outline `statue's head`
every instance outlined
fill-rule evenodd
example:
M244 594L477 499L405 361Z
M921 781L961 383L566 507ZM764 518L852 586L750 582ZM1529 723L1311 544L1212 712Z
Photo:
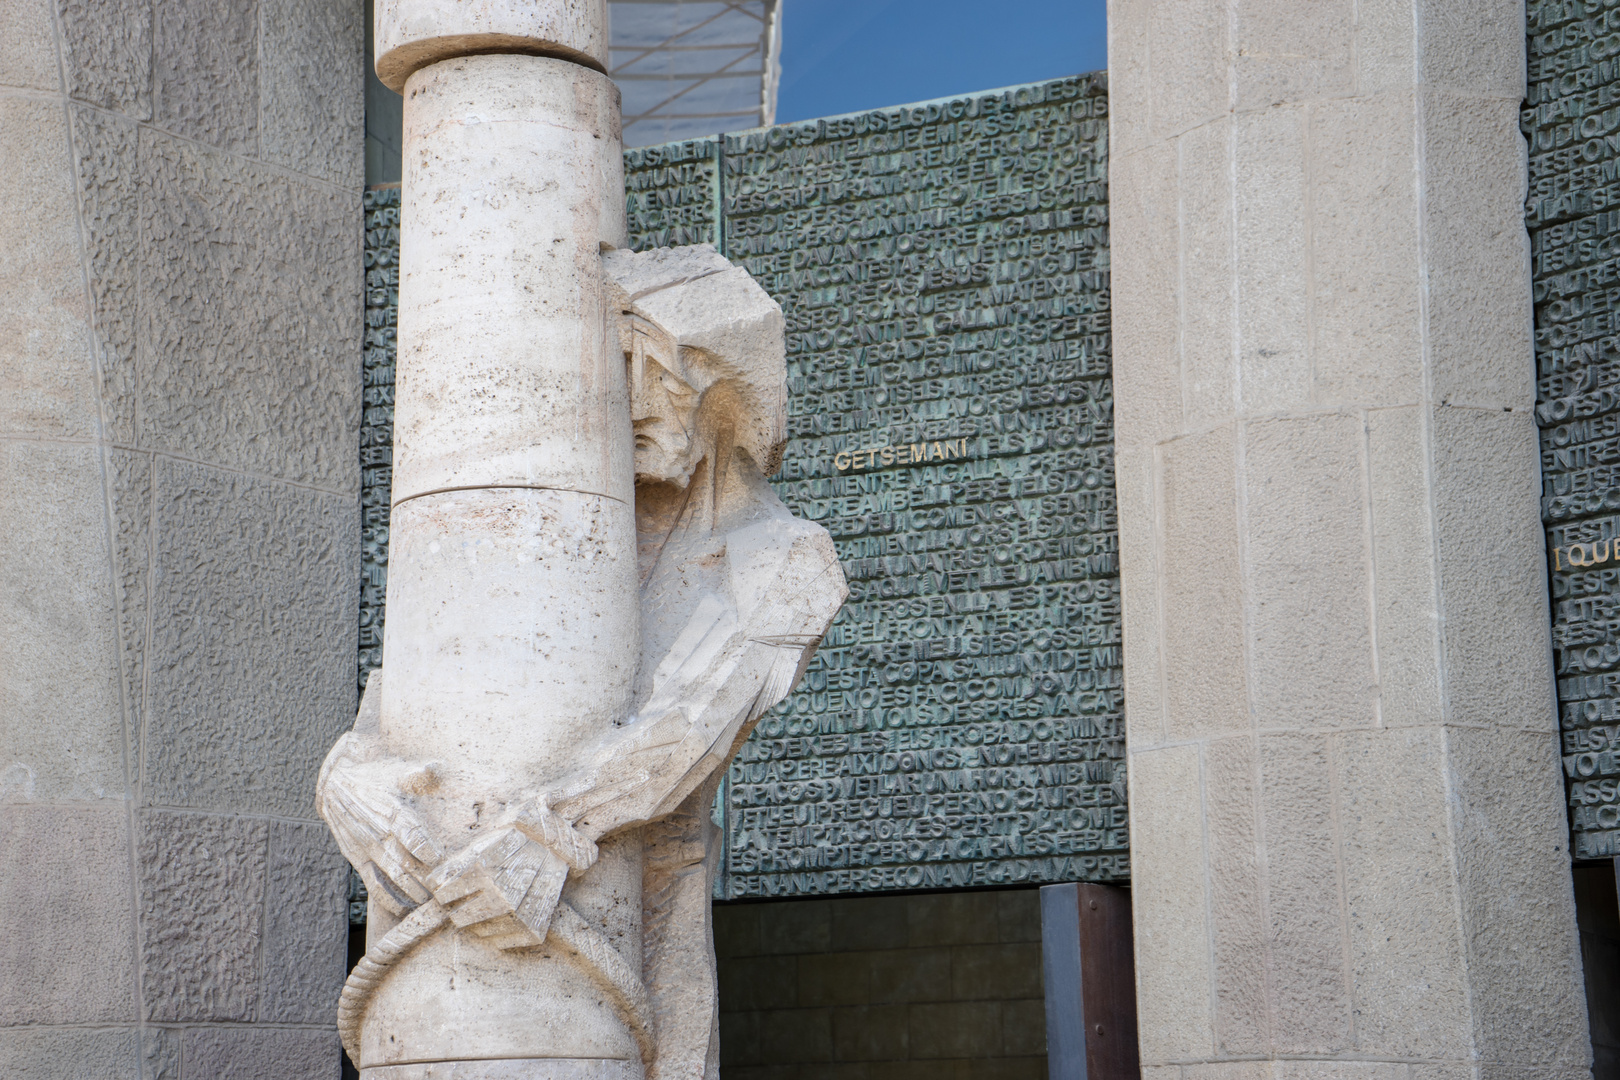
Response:
M685 485L703 459L725 458L735 449L747 455L764 476L777 470L785 435L785 366L782 310L742 268L734 266L707 245L640 253L617 251L604 254L604 265L619 294L621 344L626 358L635 441L636 482Z

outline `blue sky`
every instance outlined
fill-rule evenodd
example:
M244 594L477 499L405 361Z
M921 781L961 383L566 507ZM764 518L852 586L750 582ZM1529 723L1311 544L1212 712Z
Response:
M783 0L782 76L777 123L869 109L1097 70L1106 67L1105 0L881 0Z

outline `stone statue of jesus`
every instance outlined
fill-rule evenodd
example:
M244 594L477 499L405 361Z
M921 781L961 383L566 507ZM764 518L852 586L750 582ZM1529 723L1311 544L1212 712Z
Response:
M355 730L335 746L320 777L318 802L344 853L361 872L384 915L407 920L346 989L347 1022L357 1028L369 990L414 942L451 923L501 950L536 949L551 939L592 971L637 1034L648 1078L718 1076L717 1000L709 906L721 843L709 812L723 771L762 714L786 696L802 674L848 591L827 531L788 512L765 480L779 466L786 425L785 359L781 308L745 272L705 245L641 253L610 251L603 256L611 318L624 357L633 434L642 644L632 712L594 744L578 747L567 766L519 791L491 792L486 819L462 843L434 834L419 803L435 791L434 764L391 758L376 733L375 698L383 672L374 673ZM569 906L571 880L595 862L598 842L621 836L639 829L643 862L640 964L628 961Z

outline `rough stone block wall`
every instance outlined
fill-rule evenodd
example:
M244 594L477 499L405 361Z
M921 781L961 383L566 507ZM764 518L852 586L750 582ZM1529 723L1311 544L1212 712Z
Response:
M1047 1076L1038 889L1000 891L846 898L716 906L714 920L719 969L722 1071L728 1080L1039 1080Z
M339 1073L333 1013L344 970L346 869L313 812L312 791L322 752L353 719L359 548L357 433L361 401L353 345L361 337L362 5L358 0L8 0L0 6L0 648L0 1077L305 1080Z

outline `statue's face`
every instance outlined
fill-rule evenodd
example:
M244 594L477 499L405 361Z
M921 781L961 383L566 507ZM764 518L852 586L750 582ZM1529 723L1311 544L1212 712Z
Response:
M666 339L638 332L630 361L629 378L633 428L635 439L634 463L637 482L667 482L685 486L703 453L695 423L700 395L676 373L675 345Z

